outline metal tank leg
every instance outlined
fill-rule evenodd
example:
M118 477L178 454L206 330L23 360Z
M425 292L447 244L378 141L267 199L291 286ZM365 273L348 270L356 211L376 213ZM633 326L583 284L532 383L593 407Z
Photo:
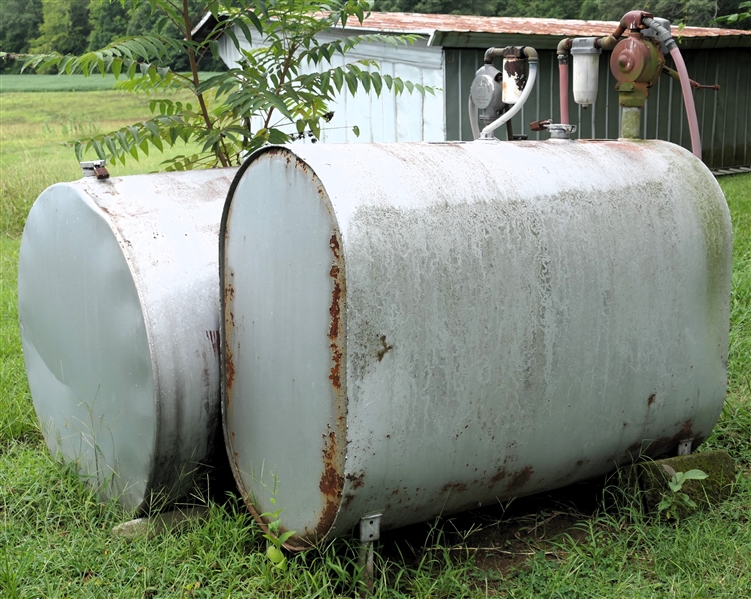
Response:
M380 538L380 525L381 513L375 513L363 516L360 520L360 536L359 563L359 569L365 585L360 594L362 598L372 594L374 582L374 542Z
M694 439L687 439L679 443L677 451L677 455L690 455L692 452L692 447Z

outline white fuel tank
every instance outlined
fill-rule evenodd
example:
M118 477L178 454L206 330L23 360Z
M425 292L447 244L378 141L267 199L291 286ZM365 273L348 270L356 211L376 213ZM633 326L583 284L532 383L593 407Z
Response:
M382 531L497 500L549 490L604 473L643 454L657 457L691 438L695 447L709 435L720 413L725 397L731 266L731 224L724 196L709 170L686 150L666 142L583 141L442 143L269 147L252 155L235 178L225 209L220 240L225 437L236 480L253 514L280 511L284 529L296 531L287 544L298 549L350 531L363 515L380 512Z
M98 489L103 498L115 497L130 509L142 510L174 500L187 491L211 459L219 426L219 308L217 250L218 228L223 203L236 169L134 176L98 180L92 177L52 186L40 195L28 216L20 248L18 286L21 336L31 395L49 451L76 466L82 477Z

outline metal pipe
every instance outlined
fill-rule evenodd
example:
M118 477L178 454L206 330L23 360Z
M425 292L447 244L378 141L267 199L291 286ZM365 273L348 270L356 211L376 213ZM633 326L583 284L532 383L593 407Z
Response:
M529 66L529 76L522 93L519 99L513 107L496 120L485 127L482 131L480 139L493 139L493 131L508 121L519 112L530 95L535 83L538 69L538 56L536 50L530 47L525 47L524 53L528 60Z
M617 45L618 39L612 35L608 35L595 41L595 46L607 51L612 51L615 47Z
M568 93L568 88L569 72L567 59L567 55L558 55L559 69L559 93L560 115L560 124L570 124L569 116Z
M486 64L492 64L494 58L502 56L502 51L503 53L504 48L498 48L492 47L487 49L483 59Z
M556 49L559 66L559 92L560 124L570 124L569 116L568 95L569 97L568 88L569 77L568 58L573 41L572 38L564 38L559 43Z
M639 107L633 107L625 106L621 108L621 116L620 139L641 139L640 130L641 132L641 115L642 109Z
M715 91L719 91L722 87L718 84L701 84L698 82L690 79L689 81L692 89L710 89ZM673 79L680 81L680 76L677 71L666 66L663 66L663 74L667 75Z

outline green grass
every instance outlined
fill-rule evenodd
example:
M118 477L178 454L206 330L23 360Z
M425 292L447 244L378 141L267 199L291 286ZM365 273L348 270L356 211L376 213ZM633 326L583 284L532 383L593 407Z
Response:
M44 189L57 182L74 180L81 177L81 171L72 147L64 147L63 142L110 131L151 116L148 105L149 98L113 91L86 92L6 93L0 95L0 235L19 236L32 203ZM152 148L149 156L136 161L130 160L124 165L107 165L112 176L159 171L161 162L170 157L195 151L193 146L187 148L181 141L172 148L166 147L163 154ZM90 159L97 158L91 151L85 156ZM188 100L188 96L181 96L176 99Z
M3 74L0 78L0 93L21 92L82 92L112 90L116 82L114 75L110 74L104 77L97 75L86 77L82 74L70 75Z
M86 92L112 90L117 81L111 73L103 77L98 74L87 77L82 74L66 75L11 74L2 74L0 78L0 93L19 92ZM201 78L207 78L216 74L212 72L204 72L200 74ZM118 81L124 81L122 75Z
M222 501L209 500L209 517L180 532L132 540L112 536L111 528L129 517L115 502L100 503L71 470L50 457L37 425L25 375L17 320L16 266L23 220L32 200L51 182L80 177L72 151L56 144L65 134L111 127L149 114L142 101L113 92L0 94L1 139L0 266L0 598L54 597L87 598L311 597L334 598L357 596L355 545L343 539L321 548L290 557L287 571L276 570L265 556L265 541L246 510L234 496ZM512 598L744 599L751 596L751 287L751 174L719 179L731 209L735 231L729 393L723 415L705 448L727 448L741 468L736 495L719 507L672 524L649 519L614 486L594 486L596 496L574 502L556 493L437 522L385 534L377 550L375 594L377 598L499 597ZM160 158L110 170L123 173L157 169Z

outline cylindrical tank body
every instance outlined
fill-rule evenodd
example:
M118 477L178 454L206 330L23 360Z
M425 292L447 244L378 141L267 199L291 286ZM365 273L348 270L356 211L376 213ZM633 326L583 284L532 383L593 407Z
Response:
M690 438L697 445L709 434L720 413L725 396L731 263L731 225L725 199L709 170L683 148L664 142L581 141L564 141L272 147L253 154L233 182L223 216L220 243L223 319L222 377L225 438L238 486L255 515L279 511L283 528L297 532L288 542L294 548L347 532L367 513L382 512L382 530L495 501L556 488L604 473L643 454L660 456Z
M51 186L40 195L29 214L20 247L18 285L21 339L32 398L49 450L75 465L83 478L100 489L101 497L117 497L126 508L140 510L178 498L187 491L210 458L215 444L221 448L219 396L219 301L217 239L223 202L236 169L122 177L102 180L91 178Z

